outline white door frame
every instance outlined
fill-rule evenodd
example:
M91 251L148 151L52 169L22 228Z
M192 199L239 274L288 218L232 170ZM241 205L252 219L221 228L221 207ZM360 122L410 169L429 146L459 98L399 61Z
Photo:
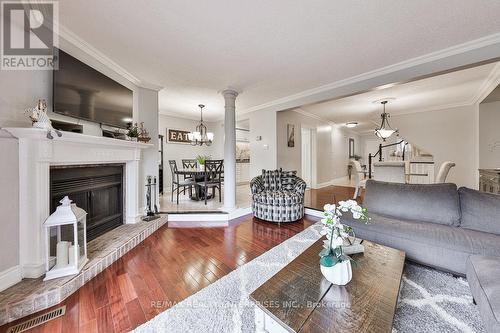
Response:
M308 187L313 188L317 188L317 181L316 183L317 175L317 162L316 139L316 128L306 126L302 126L301 129L301 147L300 145L301 151L301 175L302 177L303 170L304 160L303 162L302 143L303 131L308 131L310 139L310 159L309 163L310 169L310 177Z

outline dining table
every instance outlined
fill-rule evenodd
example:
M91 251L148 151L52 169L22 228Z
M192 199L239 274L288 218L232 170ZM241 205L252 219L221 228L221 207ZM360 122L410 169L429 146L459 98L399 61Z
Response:
M205 195L207 196L207 200L212 198L212 193L204 193L206 192L204 188L196 183L204 181L205 177L205 171L200 169L192 168L186 168L184 169L177 169L176 174L190 178L194 179L195 183L195 191L190 197L191 200L199 201L205 199Z

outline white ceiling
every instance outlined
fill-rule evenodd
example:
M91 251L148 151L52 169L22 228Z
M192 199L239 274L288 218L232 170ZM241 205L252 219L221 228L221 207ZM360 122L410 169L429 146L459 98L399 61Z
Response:
M376 124L380 124L380 115L382 111L382 106L378 101L390 98L385 110L392 115L426 111L464 105L470 105L480 93L498 63L492 63L485 65L467 69L390 87L344 98L300 107L304 111L324 119L340 124L354 121L360 124L353 130L359 133L374 130Z
M252 1L220 0L207 1L163 0L138 1L66 0L60 2L60 23L139 79L165 87L160 94L160 112L198 117L198 103L206 104L206 119L211 120L221 118L223 113L223 99L217 92L230 86L242 92L237 101L237 110L242 111L320 86L469 41L500 32L500 1L421 0L417 1L385 0L357 1L348 0L326 1L256 0Z

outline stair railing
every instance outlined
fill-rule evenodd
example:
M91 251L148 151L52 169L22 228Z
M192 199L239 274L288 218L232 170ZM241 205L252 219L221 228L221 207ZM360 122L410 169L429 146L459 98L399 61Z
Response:
M385 145L379 144L378 152L373 155L370 152L368 158L369 159L368 164L368 176L370 180L372 177L372 159L378 156L378 159L380 163L382 160L382 150L385 148L398 145L402 143L404 143L402 155L402 159L404 162L405 158L405 148L408 143L404 141L406 140L401 140L401 141L394 143Z

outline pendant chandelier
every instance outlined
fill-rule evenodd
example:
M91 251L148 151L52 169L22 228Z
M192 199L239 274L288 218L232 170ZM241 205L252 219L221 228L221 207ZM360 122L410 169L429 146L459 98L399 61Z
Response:
M193 146L197 145L201 146L204 144L209 147L212 143L214 138L214 134L211 132L207 132L207 129L203 122L203 108L206 106L202 104L199 104L201 119L199 124L194 132L188 133L188 138Z
M385 141L395 133L399 135L398 129L394 129L390 126L389 121L390 115L386 112L385 107L388 102L389 101L385 100L380 102L383 106L383 112L381 115L381 119L382 119L380 127L376 128L375 131L375 135Z

